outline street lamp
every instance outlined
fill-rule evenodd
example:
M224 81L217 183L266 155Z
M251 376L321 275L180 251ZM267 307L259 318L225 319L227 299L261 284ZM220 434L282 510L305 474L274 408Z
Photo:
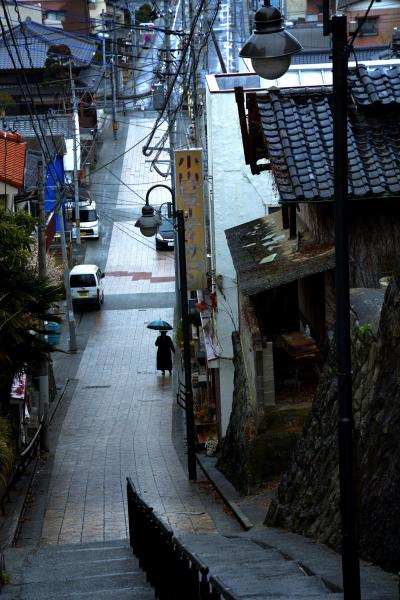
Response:
M283 26L283 19L280 11L276 8L271 6L270 0L264 0L264 6L259 9L255 15L255 29L244 45L239 54L243 58L250 58L255 72L261 77L267 79L275 79L280 77L288 70L291 60L291 55L300 51L302 47L295 37L286 31Z
M191 365L190 334L187 280L185 245L185 238L184 211L175 209L175 196L173 190L168 186L164 184L156 184L148 188L145 199L145 205L142 209L142 216L136 221L135 226L140 228L141 233L147 237L155 235L161 222L160 214L149 203L149 197L151 192L156 188L165 188L170 192L172 199L173 216L176 221L178 244L174 251L178 253L180 290L180 298L182 318L183 350L185 385L185 405L188 471L189 480L195 481L197 477L196 466L194 413Z
M350 47L347 41L347 22L345 16L329 16L329 0L323 0L324 35L332 34L332 71L333 75L332 98L334 185L335 241L336 342L338 397L338 436L341 522L342 532L342 565L344 600L360 600L360 579L358 549L358 539L356 525L356 499L354 473L351 356L348 227L348 200L347 95L348 59ZM277 33L284 34L280 12L270 7L269 0L265 0L265 7L260 9L261 15L255 31L243 47L241 55L252 59L254 69L262 77L271 78L270 73L273 69L265 69L262 64L263 58L270 62L275 61L283 67L284 62L289 67L288 57L291 42L281 50L276 37ZM285 71L279 71L281 76Z
M159 214L148 202L148 195L146 195L146 203L142 209L142 216L135 222L135 227L139 227L142 234L146 237L150 237L154 236L157 232L158 228L161 223L161 218Z

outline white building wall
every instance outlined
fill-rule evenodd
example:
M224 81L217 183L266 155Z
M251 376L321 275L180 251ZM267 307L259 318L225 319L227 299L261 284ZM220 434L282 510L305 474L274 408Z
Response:
M222 436L226 433L232 406L234 369L232 359L233 351L231 337L233 330L238 328L238 313L236 273L232 262L224 230L267 214L269 206L277 205L278 199L272 187L272 178L268 170L257 176L252 175L250 169L245 163L237 108L234 93L212 93L207 90L208 165L212 191L209 202L210 228L213 267L215 271L218 287L217 294L216 335L220 348L220 375L221 421Z
M378 10L399 8L399 0L382 0L379 2L373 4L372 9ZM350 11L352 12L360 10L366 10L369 4L369 0L361 0L358 2L353 4L349 4L346 9L342 9L342 11L346 10L346 12ZM373 12L372 10L371 16L373 16Z
M28 5L24 5L18 2L19 16L20 14L21 21L24 21L28 16L33 22L42 23L42 11L40 5L31 7ZM19 21L17 12L14 4L7 4L8 14L11 22L15 27ZM0 8L0 16L3 20L4 27L6 25L4 11L1 5Z

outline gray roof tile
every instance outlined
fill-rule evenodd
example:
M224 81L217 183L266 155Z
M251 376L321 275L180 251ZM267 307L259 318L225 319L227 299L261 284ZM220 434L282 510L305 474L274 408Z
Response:
M245 223L225 231L234 266L239 278L241 291L249 296L296 280L334 268L334 248L331 244L318 245L311 233L299 220L298 225L301 236L301 241L289 239L288 230L282 229L282 216L280 211L256 220ZM272 241L270 246L265 245L266 236Z
M331 87L298 88L275 90L257 94L257 102L267 144L268 155L282 201L310 201L333 198L333 142L331 96ZM356 197L398 194L400 185L400 67L381 67L371 72L361 66L349 73L349 85L352 100L349 104L348 127L348 162L350 195Z
M3 131L10 131L19 133L25 139L37 137L36 131L42 131L46 137L58 136L62 136L63 138L72 137L73 133L73 125L71 116L61 115L56 115L52 116L46 115L40 115L31 117L26 115L14 116L0 118L0 129ZM40 121L40 127L38 123Z
M31 68L30 58L34 68L43 68L46 60L49 47L53 45L65 45L69 47L74 61L81 66L86 66L90 64L97 47L96 42L87 37L68 33L62 30L46 26L27 19L22 24L23 30L19 24L12 29L18 50L18 54L15 48L10 32L6 32L6 38L15 62L18 67L22 64L24 68ZM0 36L0 69L14 69L13 62L10 57L9 52L4 41L3 36Z

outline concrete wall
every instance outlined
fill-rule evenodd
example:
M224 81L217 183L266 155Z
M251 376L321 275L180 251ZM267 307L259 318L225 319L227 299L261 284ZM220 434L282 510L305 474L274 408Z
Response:
M254 409L257 421L263 417L265 406L270 406L275 404L275 393L272 342L264 342L259 327L253 306L250 300L239 293L240 331L240 339L243 361L245 366L248 389Z
M206 99L208 142L208 167L210 179L209 211L210 221L210 236L212 256L212 268L216 274L218 311L216 315L217 338L221 348L220 371L221 406L221 427L223 436L228 424L232 406L233 384L232 342L231 337L233 330L238 328L238 315L236 274L229 251L224 231L229 228L262 216L268 213L268 206L277 205L277 196L273 190L271 176L267 171L257 176L251 175L250 169L245 164L238 116L234 93L212 93L207 90Z
M19 12L22 22L28 17L33 21L38 23L42 23L42 10L38 7L31 7L28 5L22 5L18 3ZM18 25L18 15L13 4L9 4L7 7L10 20L13 25ZM5 25L4 15L4 11L1 5L0 8L0 17L3 18Z
M352 287L379 287L379 278L397 272L400 259L400 208L397 203L390 199L381 199L378 204L374 198L373 200L365 200L361 203L354 201L350 201L348 219L349 227L350 283ZM316 204L300 205L300 218L304 221L314 234L319 244L333 243L334 228L333 209L333 204L320 205Z
M374 4L372 9L369 14L369 18L377 18L377 35L358 35L355 42L356 47L378 45L386 46L392 41L393 29L399 25L400 19L400 7L398 2L382 1ZM345 12L348 22L363 18L366 9L361 8L361 3L349 6Z

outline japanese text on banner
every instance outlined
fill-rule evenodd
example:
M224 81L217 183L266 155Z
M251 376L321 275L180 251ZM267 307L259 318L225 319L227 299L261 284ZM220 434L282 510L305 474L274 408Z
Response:
M187 216L185 220L185 232L186 246L185 244L188 289L193 290L206 288L206 260L205 237L204 201L203 188L202 149L195 150L180 150L175 152L176 194L176 206L178 210L183 210Z

